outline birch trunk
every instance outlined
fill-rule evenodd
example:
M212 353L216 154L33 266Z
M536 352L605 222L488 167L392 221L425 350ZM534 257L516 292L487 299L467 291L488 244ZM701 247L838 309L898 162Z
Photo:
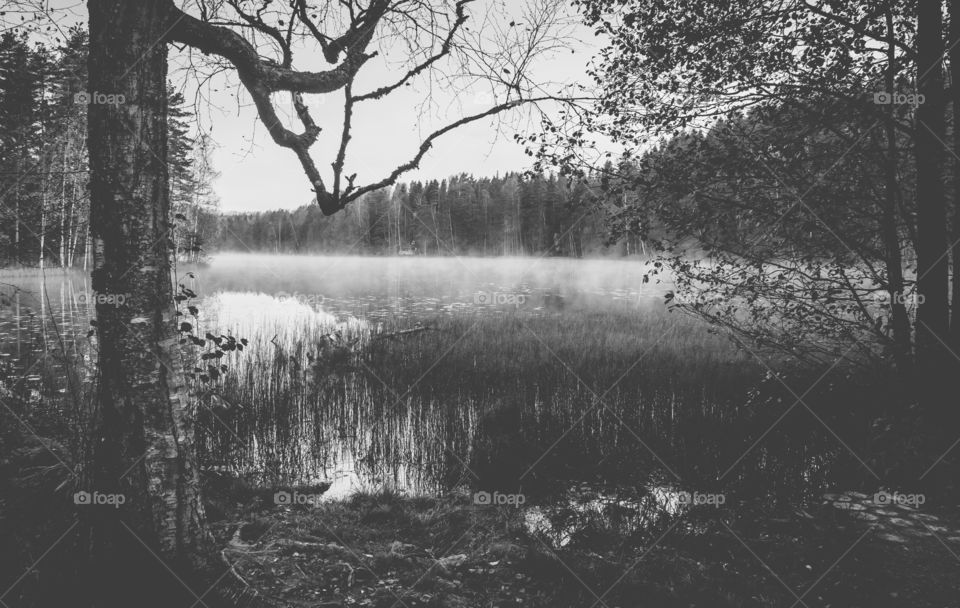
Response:
M170 576L168 568L192 587L189 573L203 570L198 557L203 554L207 540L194 445L194 415L183 372L171 282L169 195L167 168L166 95L167 55L160 4L110 0L90 0L89 90L124 97L124 104L90 104L88 115L91 210L90 223L93 257L92 286L96 294L122 297L121 305L108 298L97 299L96 311L99 348L97 414L90 492L121 494L126 498L121 508L90 509L94 592L102 605L143 605L144 598L165 598L158 605L193 595Z

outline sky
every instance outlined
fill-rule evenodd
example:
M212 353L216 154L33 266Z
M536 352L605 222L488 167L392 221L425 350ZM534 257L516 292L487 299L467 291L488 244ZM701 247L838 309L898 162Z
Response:
M224 212L243 212L295 208L313 201L313 190L293 152L275 145L258 119L251 100L229 70L206 80L205 70L190 70L190 52L170 45L170 80L187 98L197 129L210 134L214 144L212 163L219 175L213 186ZM345 174L357 173L356 184L361 186L384 178L394 167L412 158L425 135L466 115L483 112L503 93L466 77L458 62L450 61L440 66L439 73L418 79L381 100L366 102L355 107L352 133ZM483 119L450 132L438 139L416 170L404 174L399 181L438 179L461 173L485 176L525 170L533 162L512 134L536 131L540 120L528 110L517 110L489 119ZM548 93L557 93L575 83L589 84L585 68L598 47L594 36L564 4L557 29L563 35L553 49L530 64L526 71ZM470 35L481 35L486 46L496 37L522 35L529 21L527 7L551 0L476 0L468 6ZM331 173L330 166L339 144L342 121L342 92L304 97L322 131L310 152L329 185ZM393 82L406 71L398 62L407 56L401 45L389 44L376 47L380 54L361 68L353 94L365 92ZM78 0L30 0L49 6L60 28L86 23L86 5ZM317 48L303 47L295 51L293 68L314 71L330 69ZM294 116L288 93L275 94L276 107L293 131L303 130ZM184 0L180 5L193 6L193 0Z
M313 191L293 151L276 146L257 119L254 106L234 77L216 78L201 90L203 99L196 101L197 77L184 71L186 56L171 48L171 77L197 109L197 123L216 143L212 165L221 174L214 184L223 212L244 212L299 207L313 200ZM410 88L396 91L383 100L371 101L355 106L352 135L344 174L357 173L356 184L362 185L379 180L414 155L424 136L445 124L489 108L493 97L488 84L470 85L458 77L448 87L437 80L420 79ZM529 111L516 111L497 119L483 119L443 135L426 155L419 169L406 174L399 181L441 179L459 173L487 175L527 169L533 162L511 135L537 128ZM556 94L563 85L587 81L585 69L595 49L583 40L592 41L593 36L584 26L573 26L562 46L535 63L529 70L537 82L550 83L547 90ZM342 120L342 92L304 97L315 119L323 130L311 153L329 186L330 166L339 143ZM386 60L401 56L387 48L383 60L376 58L362 68L353 93L365 92L394 81L405 72ZM480 0L470 9L478 14L468 24L494 18L486 11L494 5L497 22L508 20L522 25L522 0L512 0L509 5L497 0ZM294 58L294 68L313 70L330 69L317 52L305 48ZM302 129L294 117L288 93L275 94L276 105L291 129L298 133ZM459 71L448 65L445 73L456 77Z

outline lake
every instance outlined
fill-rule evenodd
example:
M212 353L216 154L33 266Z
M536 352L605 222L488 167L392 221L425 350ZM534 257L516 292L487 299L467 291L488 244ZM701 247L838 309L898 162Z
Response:
M548 527L559 544L588 519L626 510L638 516L617 519L630 531L638 522L676 511L683 492L711 491L734 500L803 501L833 483L843 449L812 422L792 416L771 427L785 406L753 404L745 390L766 375L766 366L691 316L668 310L662 297L671 285L644 280L645 268L639 261L514 258L343 257L222 254L203 267L178 267L177 280L197 293L199 331L245 338L248 348L225 358L226 372L217 382L197 383L202 460L206 467L241 475L260 484L331 483L323 499L344 497L358 490L392 489L422 495L466 488L493 496L524 496L534 528ZM92 361L87 343L94 297L83 274L48 271L45 280L33 272L4 275L0 349L7 374L29 401L65 400L91 379ZM62 352L78 374L74 383L64 381Z

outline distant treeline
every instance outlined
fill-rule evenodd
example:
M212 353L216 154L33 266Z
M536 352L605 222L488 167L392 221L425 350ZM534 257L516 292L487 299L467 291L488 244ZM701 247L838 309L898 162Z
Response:
M440 181L406 183L369 194L334 216L324 217L316 203L292 210L221 215L216 238L207 249L293 253L350 253L376 255L520 255L541 254L577 257L588 255L637 253L641 247L639 240L626 238L615 248L606 247L604 217L594 205L596 200L585 182L568 185L566 180L551 176L526 176L510 173L503 176L481 178L463 174Z

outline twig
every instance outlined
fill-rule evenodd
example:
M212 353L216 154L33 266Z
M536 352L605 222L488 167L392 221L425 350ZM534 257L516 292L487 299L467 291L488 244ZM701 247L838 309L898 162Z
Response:
M234 566L226 556L226 549L221 550L221 554L222 560L227 567L229 572L245 587L249 589L253 589L251 585L238 573Z

